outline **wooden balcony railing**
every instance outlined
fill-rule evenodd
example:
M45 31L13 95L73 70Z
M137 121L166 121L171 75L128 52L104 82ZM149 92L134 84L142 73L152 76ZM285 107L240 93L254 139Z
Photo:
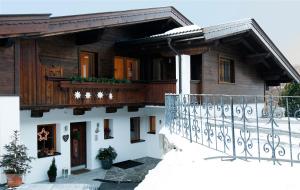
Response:
M25 98L21 98L21 109L32 109L74 107L86 108L105 106L110 107L114 107L130 105L134 106L155 105L164 105L164 97L165 93L175 93L176 81L170 81L140 82L113 84L108 84L89 82L73 82L63 78L53 78L49 77L40 82L41 86L37 89L40 89L34 93L29 92ZM26 98L28 94L35 97L33 102L33 98ZM22 92L26 92L25 88Z
M191 80L190 83L190 94L202 94L202 84L201 80Z

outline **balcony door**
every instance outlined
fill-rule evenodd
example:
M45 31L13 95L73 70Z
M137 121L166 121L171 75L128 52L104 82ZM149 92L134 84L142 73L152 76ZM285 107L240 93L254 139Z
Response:
M96 53L86 52L80 52L80 69L81 77L85 78L92 77L97 77L97 55Z
M128 58L116 56L114 60L114 78L118 80L124 80L122 79L133 80L139 80L140 78L140 69L138 60L133 58Z
M123 80L124 78L124 59L121 57L115 57L114 62L114 78L118 80Z

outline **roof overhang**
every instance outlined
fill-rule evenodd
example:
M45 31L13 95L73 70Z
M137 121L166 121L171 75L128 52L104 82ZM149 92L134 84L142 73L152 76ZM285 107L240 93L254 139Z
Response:
M209 27L203 29L204 35L206 41L220 39L220 38L224 38L228 36L236 35L242 33L249 32L256 37L259 41L271 54L276 60L288 73L293 80L298 83L300 82L300 75L287 59L262 29L254 19L245 19L247 20L242 20L225 24Z
M171 19L179 25L177 26L183 26L190 25L193 23L189 20L177 10L173 7L161 7L157 8L140 9L123 11L99 13L80 15L54 17L50 17L50 14L32 15L0 15L0 38L29 36L47 36L71 33L102 28L134 24L167 19Z
M141 45L158 44L167 43L167 39L171 39L174 44L184 41L193 41L198 40L203 44L207 44L216 41L229 37L237 36L241 34L249 34L255 37L255 39L259 42L260 46L263 46L272 56L279 65L287 72L291 79L298 83L300 82L300 75L281 52L275 45L258 24L254 19L246 19L233 22L202 28L197 30L192 31L188 31L177 33L160 34L144 38L127 41L119 42L117 45L121 47L123 46L125 47L130 45L135 46Z
M32 14L28 15L0 15L0 38L15 37L16 37L24 35L28 35L39 34L43 32L46 32L48 29L50 14Z

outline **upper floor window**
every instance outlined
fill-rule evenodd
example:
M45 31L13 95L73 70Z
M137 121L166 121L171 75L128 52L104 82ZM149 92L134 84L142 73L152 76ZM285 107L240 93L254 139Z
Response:
M80 52L80 73L81 77L85 78L92 77L97 77L97 55L96 53L86 52Z
M232 83L236 82L235 81L234 60L229 58L224 57L220 57L219 62L219 82Z
M138 60L133 58L128 58L117 56L116 56L114 60L114 78L120 80L126 79L129 80L139 80L140 78L140 69Z
M198 54L196 55L191 55L190 66L190 70L191 80L202 80L202 54Z

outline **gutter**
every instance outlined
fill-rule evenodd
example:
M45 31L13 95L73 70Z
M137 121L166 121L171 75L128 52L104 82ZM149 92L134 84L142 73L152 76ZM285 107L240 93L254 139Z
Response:
M171 38L167 38L168 45L171 50L176 54L174 55L178 55L179 59L179 94L183 93L182 92L182 76L181 72L182 68L181 69L182 63L182 59L181 54L177 51L179 50L177 50L173 47L171 43L172 41L172 39Z

